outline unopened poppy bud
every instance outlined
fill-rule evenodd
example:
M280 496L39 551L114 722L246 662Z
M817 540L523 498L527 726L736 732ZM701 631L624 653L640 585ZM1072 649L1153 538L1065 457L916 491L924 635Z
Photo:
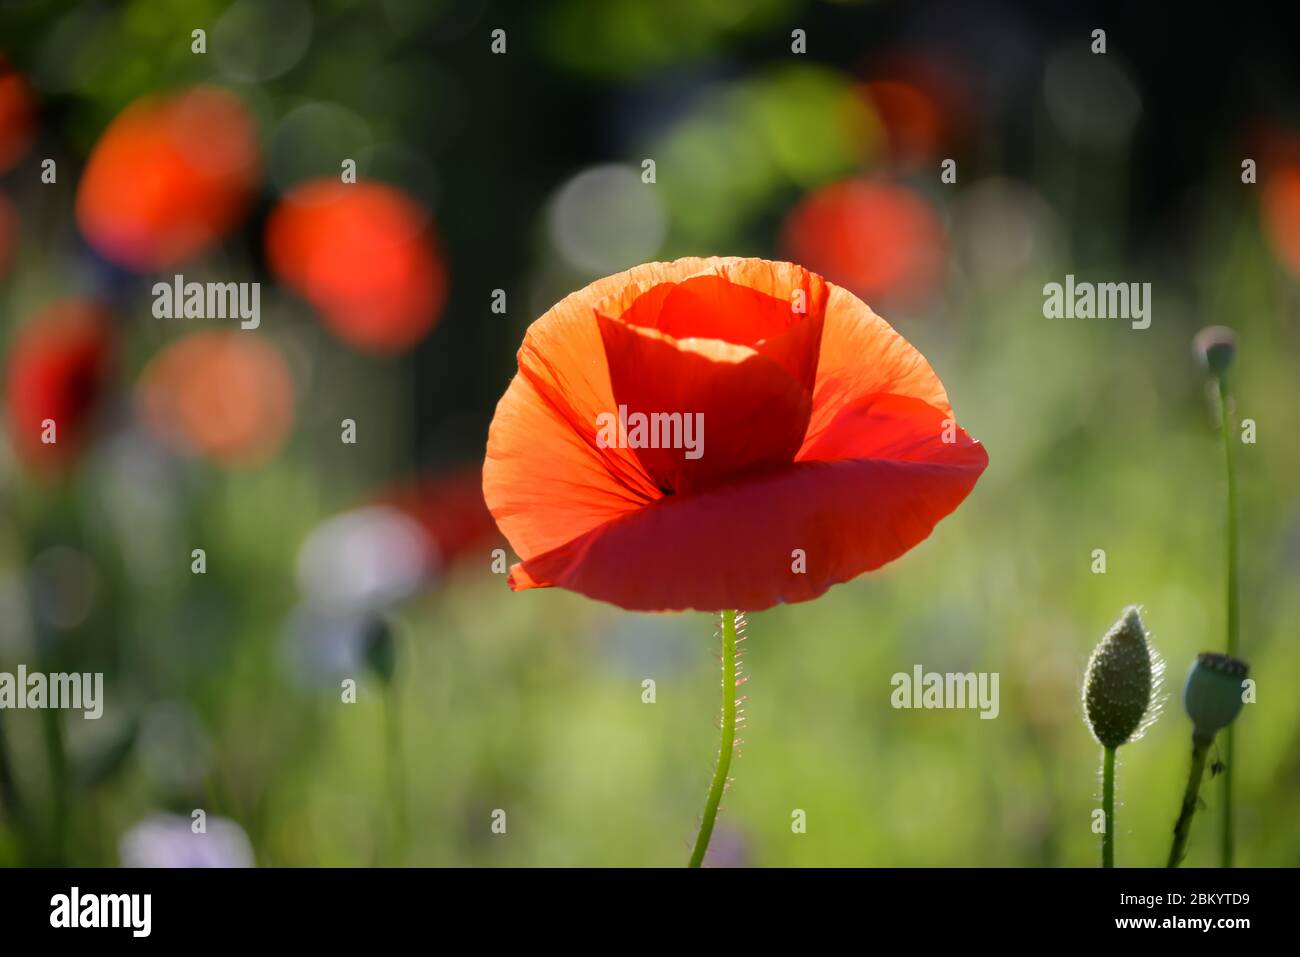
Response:
M1216 377L1223 377L1235 356L1236 338L1232 329L1224 326L1212 326L1201 330L1193 339L1193 352L1207 372Z
M1198 655L1190 671L1185 685L1183 697L1185 709L1194 726L1194 736L1209 740L1220 730L1231 724L1243 707L1242 685L1250 667L1239 659L1220 653L1203 653Z
M1153 718L1163 663L1150 644L1137 608L1129 607L1096 647L1089 660L1083 688L1085 719L1096 740L1105 748L1112 749L1131 741Z

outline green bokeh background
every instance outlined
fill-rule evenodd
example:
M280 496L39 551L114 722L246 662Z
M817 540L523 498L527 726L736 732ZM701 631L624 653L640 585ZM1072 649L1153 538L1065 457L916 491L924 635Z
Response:
M202 728L202 771L183 787L162 783L136 744L92 787L51 778L40 715L3 715L19 778L37 813L27 826L0 820L0 863L116 864L119 836L151 811L203 808L245 828L260 865L680 865L686 861L717 751L717 647L707 614L636 615L557 590L510 594L484 545L431 590L395 609L397 742L386 725L383 683L363 674L355 706L290 680L281 650L284 622L298 600L292 569L305 535L394 477L474 460L526 324L560 296L595 278L558 259L544 227L548 196L585 166L654 157L669 230L656 255L779 255L779 223L806 191L853 173L888 174L873 119L842 121L855 77L901 45L923 43L960 64L960 28L910 34L908 6L787 2L506 5L314 3L311 48L287 74L243 89L267 135L295 104L328 100L366 119L372 143L400 143L421 162L374 170L431 204L444 244L453 294L440 326L406 358L363 358L327 337L300 302L266 293L262 333L310 358L292 439L272 462L246 473L185 460L159 478L175 501L172 560L126 561L134 533L121 503L143 493L93 455L61 482L36 477L0 454L0 580L21 592L30 560L51 543L77 547L98 569L97 604L81 627L49 638L50 660L108 674L103 722L63 721L74 768L102 755L161 703L177 705ZM1224 646L1223 473L1213 410L1189 345L1199 326L1226 322L1240 336L1233 381L1238 415L1256 420L1257 442L1240 446L1242 652L1260 689L1237 723L1238 863L1300 864L1300 698L1287 683L1300 674L1299 404L1296 399L1300 289L1261 231L1258 188L1240 184L1235 139L1244 120L1207 106L1200 146L1156 200L1143 145L1181 126L1197 90L1149 89L1134 141L1091 153L1058 135L1041 97L1042 62L1063 45L1088 45L1089 24L1068 19L999 22L1029 53L949 187L929 168L906 178L954 232L942 291L924 308L885 313L940 373L964 428L987 445L991 465L966 503L909 555L814 602L750 615L745 657L748 725L715 839L718 859L758 865L1095 866L1101 854L1090 816L1100 804L1099 750L1082 723L1079 686L1090 649L1128 604L1138 604L1167 667L1165 714L1118 760L1118 865L1162 864L1184 783L1191 733L1177 696L1195 653ZM211 77L212 65L188 53L189 30L219 18L222 2L110 4L17 3L0 18L0 45L21 71L51 78L35 151L0 184L24 212L24 247L0 294L0 339L67 285L112 289L124 330L123 389L168 335L149 322L147 289L89 267L70 212L77 169L106 121L138 94ZM1007 275L983 272L959 229L962 199L993 177L1037 190L1057 232ZM1065 276L1154 283L1153 325L1042 318L1042 285ZM890 677L919 663L927 670L999 673L1001 715L892 709ZM216 257L229 272L262 279L257 226L276 190L270 183L250 225ZM1220 790L1207 781L1187 863L1213 865ZM1153 31L1140 21L1110 37L1147 78L1163 63ZM32 626L15 598L2 604L0 670L14 670ZM395 749L404 770L409 839L393 850L389 761ZM1296 90L1258 57L1263 104L1294 104ZM338 169L328 149L288 156L296 176ZM337 444L337 420L350 413L366 424L360 447ZM33 187L42 155L61 157L60 187ZM52 846L57 789L69 800L62 840ZM208 549L208 575L188 574L191 542ZM490 57L487 34L507 27L511 52ZM809 29L810 55L788 54L792 28ZM506 318L487 311L492 288L512 295ZM365 82L390 64L408 64L387 87ZM491 833L492 810L507 811L507 834ZM806 811L807 833L791 832L793 810ZM1091 573L1096 548L1106 550L1106 574ZM656 703L641 703L645 678L656 681Z

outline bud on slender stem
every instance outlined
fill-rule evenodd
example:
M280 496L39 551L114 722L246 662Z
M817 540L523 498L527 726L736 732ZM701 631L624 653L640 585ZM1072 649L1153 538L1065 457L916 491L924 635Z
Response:
M1223 378L1235 357L1236 339L1233 329L1223 326L1212 326L1202 329L1193 339L1193 351L1200 364L1207 373L1216 378Z
M1185 709L1193 724L1191 768L1174 831L1174 837L1167 865L1171 868L1177 867L1185 855L1192 819L1199 802L1199 791L1208 752L1218 731L1229 727L1243 707L1242 685L1249 671L1247 663L1226 655L1211 652L1198 655L1191 669L1184 687L1183 700Z
M1094 737L1102 747L1103 809L1104 827L1102 847L1103 867L1114 867L1114 784L1116 749L1138 737L1158 716L1159 691L1164 664L1149 642L1138 608L1128 608L1095 648L1088 663L1083 690L1085 721Z
M1225 549L1226 583L1226 637L1225 650L1228 656L1237 655L1240 622L1239 605L1238 570L1237 497L1233 447L1235 439L1228 385L1228 371L1235 357L1236 335L1229 327L1213 326L1201 330L1193 340L1193 351L1212 380L1217 394L1226 475L1226 545ZM1223 783L1223 802L1220 838L1220 860L1223 867L1232 867L1235 847L1233 804L1233 776L1235 761L1234 731L1229 722L1223 741L1224 766Z

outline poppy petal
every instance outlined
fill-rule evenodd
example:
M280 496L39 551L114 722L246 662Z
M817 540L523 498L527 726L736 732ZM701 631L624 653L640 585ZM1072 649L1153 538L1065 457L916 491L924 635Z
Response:
M620 430L630 431L638 458L658 489L678 494L739 474L790 463L801 446L808 424L827 290L820 278L791 266L784 275L757 274L773 292L760 291L715 273L695 276L677 284L662 284L641 295L619 316L602 303L597 312L613 393L620 412ZM741 274L724 261L715 267L721 272Z
M688 258L669 263L650 263L597 281L569 295L530 325L518 354L519 371L500 402L490 430L484 466L484 495L502 532L520 555L534 555L559 547L615 517L659 498L663 493L632 450L598 443L598 418L617 409L596 306L621 314L640 298L659 288L665 297L679 281L715 270L725 260ZM760 274L752 279L757 286L773 280Z
M961 444L943 446L947 454L935 460L845 459L829 462L800 462L773 473L689 495L666 497L593 530L567 544L514 566L511 588L559 586L633 610L742 608L756 611L781 603L813 599L834 585L886 564L925 539L938 521L955 509L972 489L988 460L982 447L961 432ZM796 572L793 550L802 548L807 569Z
M596 446L574 430L565 416L547 400L527 376L517 374L498 405L490 430L483 472L483 494L501 531L519 555L534 555L555 548L650 502L653 498L619 481Z
M869 396L884 394L914 397L950 417L952 412L943 384L923 356L884 320L849 291L831 284L826 310L811 418L799 459L811 458L807 452L844 409Z
M674 283L708 268L711 260L688 258L669 263L648 263L597 281L566 297L530 326L518 353L519 377L526 378L537 394L602 461L616 483L625 486L627 494L641 501L650 501L662 494L638 459L634 450L610 446L602 447L598 440L599 417L617 409L595 307L617 296L626 298L629 305L640 294L667 283ZM525 472L518 477L527 482L541 477ZM488 450L489 459L494 455L491 437Z
M631 449L604 447L597 441L597 418L616 409L595 306L616 297L625 297L628 304L655 287L669 285L710 268L711 260L688 258L669 263L648 263L597 281L569 295L530 325L517 355L519 371L499 403L489 432L483 477L484 496L501 531L520 555L535 555L556 548L621 515L652 502L662 494Z
M779 364L748 348L708 339L677 342L657 332L600 318L620 420L618 440L631 448L658 489L677 495L752 470L789 464L801 446L811 409L811 387L794 379ZM606 428L600 437L608 445L615 428Z

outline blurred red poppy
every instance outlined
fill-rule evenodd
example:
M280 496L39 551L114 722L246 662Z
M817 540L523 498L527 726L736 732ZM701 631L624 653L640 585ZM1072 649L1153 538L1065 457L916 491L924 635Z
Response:
M444 567L453 563L472 549L498 537L496 525L484 501L481 465L473 465L401 483L380 496L380 502L397 508L417 521L436 545L440 564Z
M1283 166L1268 173L1263 180L1261 203L1264 230L1277 258L1294 275L1300 276L1300 164Z
M294 391L291 373L277 348L262 337L239 331L211 331L190 334L172 343L153 358L143 373L136 392L144 420L166 441L182 449L201 453L227 467L252 466L262 462L278 451L294 420Z
M783 230L783 247L789 256L864 298L908 307L923 304L936 290L942 277L946 253L944 226L927 202L906 187L875 181L849 180L823 187L805 198L788 216Z
M35 137L36 125L36 106L34 97L26 82L8 63L4 56L0 54L0 173L4 173L18 162L30 147Z
M500 528L523 561L512 569L511 587L562 586L633 610L755 608L815 598L832 585L889 562L925 538L969 493L988 461L984 449L956 425L942 384L917 351L855 296L794 264L716 257L646 265L596 282L559 303L530 327L518 355L519 370L498 406L489 434L484 471L484 497ZM694 459L682 449L602 439L600 430L612 412L632 424L634 415L700 414L699 453Z
M1256 165L1256 172L1266 178L1270 172L1286 167L1300 164L1300 133L1283 122L1269 118L1259 118L1247 124L1240 146L1241 155L1254 161Z
M51 468L67 464L83 446L106 385L111 367L113 337L111 320L99 306L87 300L68 299L47 307L18 330L9 350L6 367L6 398L11 440L20 457L33 466Z
M937 157L943 142L943 126L938 104L920 88L902 80L887 79L869 82L863 86L861 92L878 114L884 125L891 162L903 169L914 170Z
M254 193L259 165L256 127L247 109L236 96L219 88L200 86L169 96L148 96L135 101L113 120L92 150L77 191L76 214L81 230L92 246L107 259L141 273L174 267L209 249L232 231L243 216Z
M7 196L0 194L0 281L5 278L16 256L21 234L20 218L17 210Z
M319 310L322 320L340 339L359 349L380 354L401 352L421 339L436 324L445 302L447 277L437 250L430 216L417 202L393 187L376 183L345 184L331 179L308 182L287 194L272 213L266 227L266 251L272 272Z
M938 171L938 160L954 155L973 134L980 111L972 93L973 85L967 78L955 73L952 63L913 51L883 58L872 56L870 79L860 86L860 93L881 119L885 134L889 160L896 168L910 172L922 169Z

